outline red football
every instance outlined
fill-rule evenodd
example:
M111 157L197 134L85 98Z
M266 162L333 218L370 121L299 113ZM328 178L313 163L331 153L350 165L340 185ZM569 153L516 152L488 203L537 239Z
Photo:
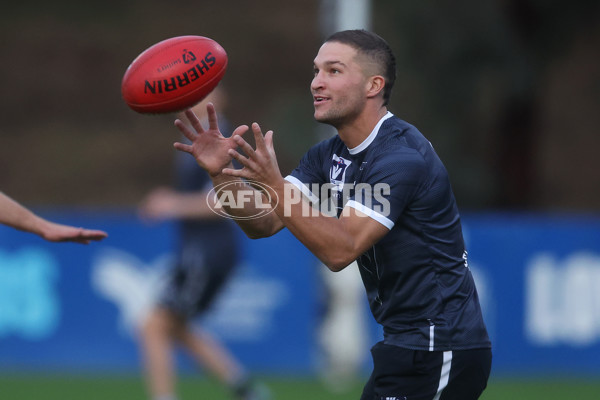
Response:
M228 61L226 52L217 42L209 38L200 36L180 36L164 40L150 47L140 54L130 65L124 75L121 87L122 97L129 107L140 113L166 113L178 111L194 106L208 95L218 84L225 73Z

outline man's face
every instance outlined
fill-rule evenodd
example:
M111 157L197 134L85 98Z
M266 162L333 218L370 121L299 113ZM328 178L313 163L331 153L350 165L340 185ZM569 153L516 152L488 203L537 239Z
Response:
M362 111L367 99L366 93L367 79L363 70L358 62L357 51L350 46L336 42L328 42L323 44L314 60L314 77L311 84L311 91L313 95L315 112L314 116L317 121L330 124L338 128L353 121Z

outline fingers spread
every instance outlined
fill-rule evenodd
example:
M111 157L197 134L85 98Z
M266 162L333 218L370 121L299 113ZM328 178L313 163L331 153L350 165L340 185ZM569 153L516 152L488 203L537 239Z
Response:
M238 136L243 136L249 129L250 128L246 125L240 125L234 130L231 136L233 137Z
M264 146L264 140L261 129L258 123L253 123L252 125L252 129L253 131L257 149L266 147Z
M196 115L191 109L187 109L186 111L185 109L185 114L189 121L191 125L195 130L196 132L200 133L204 132L204 130L200 122L200 121Z
M218 130L218 120L216 111L213 103L209 102L207 105L207 112L209 125L209 129L214 130Z
M192 154L192 146L190 145L184 144L179 142L175 142L173 146L177 150L181 151Z
M241 136L234 136L233 139L235 142L242 150L247 156L251 158L255 156L255 152L251 145L244 140Z
M181 133L187 138L191 141L195 141L194 140L196 136L196 133L189 129L188 125L186 124L182 121L178 119L176 119L174 123L174 124Z
M227 168L226 168L222 170L222 174L230 176L246 178L246 176L245 171L237 169Z
M233 158L237 160L242 166L247 167L252 163L249 159L250 158L245 157L237 151L233 149L228 149L228 154Z
M273 136L274 132L271 130L270 130L265 134L264 138L265 146L266 144L267 148L272 149L274 148L273 143Z

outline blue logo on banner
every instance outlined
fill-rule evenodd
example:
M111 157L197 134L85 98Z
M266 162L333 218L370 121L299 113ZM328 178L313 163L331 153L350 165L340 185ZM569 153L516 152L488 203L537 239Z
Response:
M0 250L0 337L12 334L28 339L43 339L48 337L56 330L59 321L60 311L59 303L55 285L59 273L56 261L49 253L37 248L25 248L15 253L8 253Z

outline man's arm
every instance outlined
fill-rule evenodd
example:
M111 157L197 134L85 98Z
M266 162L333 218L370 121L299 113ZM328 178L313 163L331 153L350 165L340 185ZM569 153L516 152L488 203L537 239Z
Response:
M250 238L259 238L273 235L285 226L314 254L333 271L339 271L347 266L388 232L387 228L376 221L353 209L346 210L340 218L329 217L321 213L304 213L308 206L305 199L292 204L286 196L301 196L293 185L285 182L279 170L272 141L273 131L268 131L263 138L259 124L253 123L252 128L257 146L255 151L242 137L250 128L244 125L237 128L230 138L225 138L219 131L216 113L212 104L207 104L209 128L205 131L196 115L190 109L185 112L189 125L180 120L175 121L176 127L190 140L192 144L174 143L175 149L192 154L199 166L206 170L212 179L215 189L226 185L231 199L238 199L246 196L241 191L249 191L249 199L258 193L262 196L263 204L268 203L274 211L260 213L254 202L235 202L235 206L222 204L225 211L234 218L238 224ZM244 167L240 170L233 168L232 161L234 157ZM250 186L251 181L260 183L260 189ZM239 146L246 156L237 152ZM259 214L260 218L251 218Z
M293 233L300 241L332 271L340 271L356 259L390 231L387 227L354 208L346 207L339 218L331 217L319 212L310 210L297 187L283 179L279 171L273 145L273 131L268 131L263 138L259 124L252 124L256 145L255 150L240 136L236 136L232 139L248 157L244 156L231 148L228 153L245 167L241 170L226 168L221 172L232 177L243 178L263 184L263 190L269 191L272 206L279 221ZM292 201L292 199L302 199L299 201Z
M86 244L93 240L101 240L108 236L105 232L97 230L91 230L59 224L49 221L37 215L14 200L0 192L0 223L14 228L20 230L36 234L49 241L57 242L64 241L71 241L79 243Z
M389 229L376 220L353 208L346 206L338 219L313 210L307 211L307 200L303 197L300 202L293 201L288 204L278 204L275 208L275 212L287 228L316 256L331 270L335 272L340 271L350 264L388 233ZM300 190L292 184L286 181L281 184L275 186L276 190L285 194L290 198L297 199L300 195Z
M220 205L228 215L232 216L234 220L249 238L254 239L262 238L271 236L283 229L284 225L281 220L275 212L271 212L271 203L263 192L253 187L247 182L239 178L230 176L223 174L212 177L214 188L223 187L229 192L226 195L231 199L254 199L259 195L261 199L261 206L265 205L269 207L265 212L264 208L258 209L255 201L251 201L243 202L237 201L233 204L224 202ZM220 196L224 196L223 191Z

